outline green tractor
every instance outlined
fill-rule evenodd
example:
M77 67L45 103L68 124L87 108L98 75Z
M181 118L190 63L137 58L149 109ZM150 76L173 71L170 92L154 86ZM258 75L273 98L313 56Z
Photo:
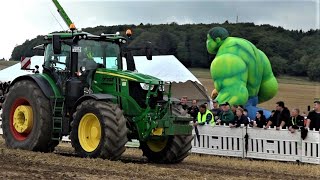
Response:
M192 134L192 127L189 123L192 119L188 117L183 117L172 113L172 104L170 100L171 94L170 90L171 84L154 77L133 71L135 69L133 57L130 49L126 48L127 39L117 34L109 35L95 35L75 30L74 25L70 24L71 32L50 34L45 36L44 44L35 47L44 51L44 57L43 72L18 77L11 83L3 104L2 124L3 134L7 147L11 148L45 152L52 152L63 136L69 136L72 145L79 156L94 158L98 157L111 160L118 160L125 150L125 146L128 140L138 139L144 155L151 161L157 163L176 163L182 161L188 154L191 148ZM148 60L152 58L150 47L146 48ZM127 70L123 70L123 58L127 65ZM64 12L61 6L60 12ZM166 93L165 89L169 89Z

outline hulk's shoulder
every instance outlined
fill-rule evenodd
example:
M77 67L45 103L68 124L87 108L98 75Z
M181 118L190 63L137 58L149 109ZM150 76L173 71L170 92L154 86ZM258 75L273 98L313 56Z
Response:
M237 37L228 37L223 43L221 47L224 48L229 48L234 46L238 46L240 48L250 48L254 47L255 49L255 45L253 44L249 41L245 39Z
M226 53L239 54L254 54L254 50L255 51L259 50L249 41L245 39L236 37L228 37L223 43L219 49L217 55L221 55Z

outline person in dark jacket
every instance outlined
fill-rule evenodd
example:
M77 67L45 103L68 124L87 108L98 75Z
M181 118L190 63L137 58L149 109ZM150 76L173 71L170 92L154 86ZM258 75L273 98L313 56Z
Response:
M299 116L300 112L298 108L293 108L291 112L291 116L289 122L288 121L289 131L292 133L294 133L296 129L300 129L299 128L304 126L304 117L300 115Z
M188 115L189 113L192 118L193 116L193 121L195 122L197 121L197 117L199 110L198 106L197 105L197 100L193 100L192 102L192 106L187 109L188 113Z
M276 129L279 130L282 128L283 130L287 126L290 118L290 112L287 107L286 108L283 101L278 101L276 104L276 111L270 120L268 121L266 127L265 125L265 129L269 128L272 124L272 126L276 126Z
M262 110L258 110L256 113L256 117L254 121L254 127L264 128L262 127L265 126L267 122L265 115L264 115Z
M246 125L244 126L248 125L248 119L243 113L243 109L239 107L236 110L236 117L235 115L234 120L228 125L232 128L233 127L240 127L241 123L242 124Z
M221 108L220 108L217 100L212 100L213 108L212 110L211 108L211 111L214 116L215 117L219 115L221 111ZM216 119L218 119L217 117Z
M319 131L320 129L320 100L316 100L315 102L314 100L314 107L312 111L310 111L307 117L306 123L306 127L304 128L309 129L307 128L313 129L317 131Z

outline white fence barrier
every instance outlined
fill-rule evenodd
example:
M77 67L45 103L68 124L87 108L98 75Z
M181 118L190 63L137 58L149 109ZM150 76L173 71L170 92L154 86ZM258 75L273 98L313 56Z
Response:
M200 140L198 140L195 134L194 137L192 144L193 148L192 147L192 152L198 153L218 155L226 156L230 156L243 157L243 148L243 133L242 129L238 128L233 129L222 126L217 126L213 128L210 126L198 126Z
M194 153L208 154L239 157L246 158L264 159L282 161L298 161L308 163L320 164L320 156L319 152L320 148L320 136L318 131L309 131L306 140L301 140L301 132L299 131L292 133L287 130L266 129L245 127L235 128L231 128L223 126L218 126L212 127L208 125L198 127L200 138L200 143L195 134L194 133L194 138L192 143L193 147L191 151ZM247 133L248 138L244 138Z

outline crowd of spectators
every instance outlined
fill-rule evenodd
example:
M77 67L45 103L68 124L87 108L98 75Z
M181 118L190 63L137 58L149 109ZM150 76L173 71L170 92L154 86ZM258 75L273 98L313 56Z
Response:
M275 105L275 110L272 110L270 117L265 117L263 110L257 110L255 119L251 119L247 116L248 112L243 106L231 105L227 102L220 103L215 100L212 101L213 108L209 109L206 103L204 104L198 105L196 100L192 100L192 106L188 107L187 102L187 97L183 97L180 102L181 108L184 113L189 114L192 118L193 116L194 126L209 124L212 126L219 125L227 125L233 128L240 127L242 123L246 126L268 129L269 128L274 128L274 127L278 130L283 129L287 129L293 133L298 129L305 131L307 129L314 129L319 132L320 126L320 100L314 101L314 109L307 114L304 112L300 114L300 110L298 108L294 108L290 111L285 105L284 101L278 101Z

